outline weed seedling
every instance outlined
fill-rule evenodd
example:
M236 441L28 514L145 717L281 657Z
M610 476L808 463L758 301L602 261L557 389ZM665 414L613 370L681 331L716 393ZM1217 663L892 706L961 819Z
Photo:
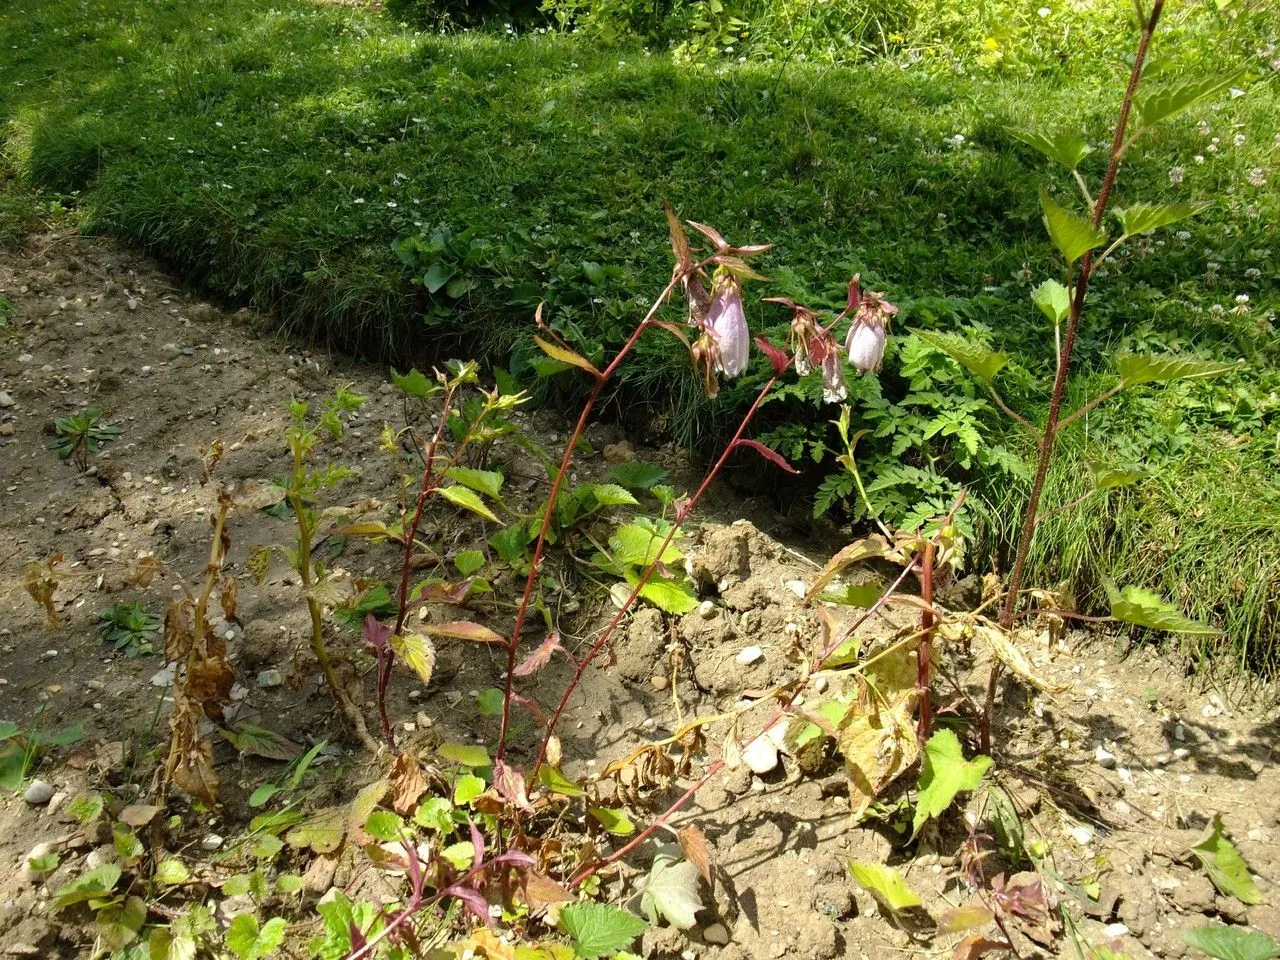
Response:
M82 473L87 469L88 454L97 452L107 443L116 439L123 432L120 427L111 423L102 421L102 410L96 407L90 407L76 414L56 419L54 425L56 438L48 447L56 451L62 460L71 460Z
M160 634L161 620L158 616L146 610L139 601L131 604L117 603L103 609L99 614L100 628L99 637L102 642L111 644L118 650L123 650L128 656L133 657L151 653L153 649L153 643Z

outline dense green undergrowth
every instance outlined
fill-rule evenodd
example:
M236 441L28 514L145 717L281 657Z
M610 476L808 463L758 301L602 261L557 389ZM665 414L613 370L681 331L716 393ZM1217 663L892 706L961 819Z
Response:
M1044 159L1009 136L1007 126L1081 129L1097 144L1111 119L1123 57L1092 49L1090 72L1051 56L975 58L961 74L952 61L887 59L850 69L764 59L706 65L568 35L420 34L370 10L307 3L29 0L0 10L0 115L7 186L0 183L0 238L18 236L33 211L74 207L82 224L147 248L218 295L269 309L289 331L378 357L476 354L531 383L538 360L527 336L534 307L544 299L552 326L594 361L616 348L643 310L635 295L661 286L671 267L659 201L665 196L685 217L713 222L735 242L775 242L760 264L773 280L753 290L835 307L854 272L901 307L897 328L959 329L1013 354L1005 388L1028 411L1044 401L1052 334L1027 298L1051 268L1034 186L1045 176ZM1228 630L1229 648L1240 661L1267 667L1277 658L1278 562L1266 536L1275 512L1280 360L1274 329L1280 141L1276 73L1254 27L1237 35L1209 15L1182 21L1153 69L1172 73L1246 67L1251 82L1157 133L1127 162L1119 199L1211 199L1214 206L1180 230L1153 237L1095 281L1096 301L1077 353L1083 397L1107 380L1108 356L1120 348L1246 360L1241 374L1130 397L1081 421L1051 482L1051 502L1067 503L1081 493L1086 461L1142 465L1143 482L1046 522L1033 555L1033 581L1071 578L1087 599L1109 578L1147 582ZM1025 445L951 361L910 335L893 338L883 378L854 383L854 420L875 430L859 447L873 497L889 521L902 524L969 484L979 564L999 562L1025 490ZM766 375L762 364L709 403L683 357L655 337L619 375L614 412L686 443L711 437L732 421ZM764 435L822 480L834 439L814 377L765 410ZM789 316L758 303L748 308L753 329L780 334ZM815 490L819 507L838 507L850 491L831 479ZM576 389L572 377L545 383L546 393ZM1101 151L1084 164L1098 174Z

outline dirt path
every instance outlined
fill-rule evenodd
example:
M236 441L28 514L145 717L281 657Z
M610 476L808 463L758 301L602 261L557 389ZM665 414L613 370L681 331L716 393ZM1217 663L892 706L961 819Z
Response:
M172 587L162 579L143 591L124 582L132 563L147 553L196 580L205 563L213 489L199 486L199 449L219 437L228 447L219 478L268 482L286 469L281 435L288 398L317 399L347 381L371 399L334 455L359 469L337 497L395 499L398 479L378 463L381 426L401 421L402 405L379 369L283 346L259 334L248 311L230 315L191 297L150 261L65 231L33 237L21 252L0 251L0 295L15 307L0 335L0 717L48 733L79 724L86 736L38 770L55 795L39 805L11 795L0 801L0 860L15 867L0 882L0 949L11 955L89 957L92 933L50 907L49 894L112 847L68 816L71 797L104 787L133 802L143 800L166 733L167 674L157 653L129 658L98 641L97 613L111 603L138 601L159 612ZM1147 650L1123 658L1109 639L1074 635L1063 649L1027 651L1043 673L1067 691L1050 697L1011 684L1005 689L997 776L1016 802L1028 843L1037 845L1051 891L1093 943L1118 942L1129 956L1181 956L1180 931L1210 918L1253 925L1280 938L1275 878L1280 875L1280 778L1273 753L1280 728L1275 709L1237 707L1189 688L1174 664ZM723 882L716 902L688 937L668 927L645 933L645 956L735 958L894 957L944 953L958 937L935 937L932 920L968 897L961 888L959 821L926 835L913 861L901 853L899 790L889 793L881 818L851 829L841 767L832 761L811 776L789 756L759 776L742 767L709 783L691 811L712 842ZM818 631L811 611L801 608L794 582L811 580L822 555L810 544L789 541L779 520L744 504L720 490L709 505L715 520L690 533L694 561L707 603L684 618L640 611L610 661L591 673L566 725L565 756L571 770L602 766L636 742L678 728L681 718L738 704L788 675L790 650ZM326 740L326 803L346 802L382 768L351 743L306 655L301 605L295 580L274 570L261 588L242 582L239 623L222 623L236 657L238 714L306 744ZM410 744L490 735L476 695L501 675L496 656L445 650L428 690L397 672L390 711ZM225 807L215 815L177 802L169 849L217 873L211 835L233 837L253 815L245 799L277 769L222 745L217 754ZM1216 892L1188 850L1218 813L1271 903L1248 907ZM53 419L96 405L123 431L79 472L48 449ZM847 860L901 863L927 911L888 920L848 875ZM356 855L315 876L314 862L298 853L288 866L308 876L310 896L334 886L378 892L374 868ZM64 625L51 632L23 587L25 567L62 553L56 605ZM251 546L285 537L286 524L260 515L232 525L233 569L241 570ZM387 575L387 549L352 543L333 562L351 577ZM430 530L445 561L483 539L477 525L445 517ZM60 852L60 867L46 878L21 870L27 853L46 841ZM695 478L678 454L647 449L640 454L688 486ZM552 449L565 431L557 416L538 414L526 420L530 432ZM955 650L950 665L973 696L982 671ZM571 643L584 641L608 598L592 597ZM338 634L334 646L363 667L357 633ZM594 427L589 439L597 451L623 440L614 430ZM597 456L580 468L580 479L602 478L607 464ZM1069 938L1025 952L1075 954ZM889 636L898 623L879 620L869 638ZM540 682L552 691L564 672L549 671ZM512 477L530 467L509 462Z

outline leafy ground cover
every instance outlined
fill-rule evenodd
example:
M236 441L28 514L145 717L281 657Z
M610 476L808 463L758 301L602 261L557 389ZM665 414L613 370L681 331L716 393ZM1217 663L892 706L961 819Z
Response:
M621 342L641 312L634 293L663 283L669 261L655 215L662 197L735 236L767 235L778 244L760 263L778 291L806 303L841 303L843 288L811 288L812 278L860 274L899 305L898 328L962 330L1012 353L1010 396L1034 409L1048 379L1045 326L1027 297L1050 263L1035 192L1044 162L1007 127L1077 128L1100 140L1113 113L1121 47L1093 37L1086 71L1066 40L1037 34L1035 56L894 58L847 70L778 59L698 63L568 35L422 34L368 9L289 2L268 8L242 0L204 4L54 1L0 12L6 171L24 186L5 188L5 224L30 218L30 188L45 208L73 207L85 228L109 231L153 251L215 293L270 309L287 328L342 348L402 357L425 349L482 356L529 383L540 360L523 332L536 303L546 298L548 322L582 353L597 361ZM1065 439L1073 455L1049 478L1050 507L1076 499L1087 461L1143 466L1148 477L1094 509L1046 523L1031 559L1036 581L1071 577L1084 605L1102 598L1106 578L1134 566L1196 615L1229 627L1227 647L1240 661L1267 668L1275 659L1277 565L1267 554L1259 505L1276 501L1276 266L1269 226L1277 215L1276 83L1265 17L1229 21L1192 9L1176 15L1153 76L1247 68L1241 87L1167 127L1127 161L1120 199L1212 199L1215 205L1175 234L1153 239L1096 282L1100 303L1078 351L1082 398L1108 378L1106 357L1118 349L1193 351L1207 358L1246 359L1241 374L1130 399L1088 418ZM882 380L851 379L854 419L875 429L859 450L882 516L908 525L968 483L978 564L1002 560L1025 489L1025 445L952 361L913 335L893 338ZM688 441L722 433L767 375L762 364L710 406L682 356L646 345L619 376L614 411L639 426ZM762 436L792 459L810 463L816 509L859 512L844 474L824 478L836 443L811 377L762 411ZM774 307L748 305L753 328L778 333L787 319ZM544 394L574 394L569 376L543 385ZM1096 175L1101 151L1084 163Z

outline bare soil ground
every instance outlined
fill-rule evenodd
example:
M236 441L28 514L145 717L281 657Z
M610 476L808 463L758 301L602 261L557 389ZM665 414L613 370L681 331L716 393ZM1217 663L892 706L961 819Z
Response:
M161 578L145 591L124 583L132 563L147 553L196 581L206 561L214 487L201 487L199 450L218 437L228 446L220 480L268 482L288 469L281 434L290 397L316 401L344 382L371 398L333 456L360 469L334 496L395 500L399 481L377 452L382 424L401 422L403 406L380 369L273 341L247 310L229 314L192 296L149 260L66 231L33 236L20 251L0 251L0 293L17 307L0 336L0 718L34 731L83 725L84 740L49 757L37 773L56 793L39 805L15 795L0 800L0 861L13 867L0 880L0 953L49 957L91 957L94 939L81 914L53 912L49 894L112 848L67 816L70 799L89 789L144 802L167 735L168 677L158 654L129 658L98 641L97 612L118 600L162 610L172 582ZM1190 686L1178 664L1149 648L1125 652L1113 638L1079 633L1060 648L1027 651L1039 670L1067 691L1050 697L1008 682L1003 691L995 774L1014 797L1028 837L1043 849L1050 891L1093 943L1117 943L1131 957L1183 955L1180 931L1214 918L1280 935L1276 879L1280 874L1280 780L1274 754L1280 722L1273 700L1240 704ZM707 784L683 818L699 823L712 843L722 883L692 933L652 928L643 938L645 956L724 959L943 956L958 937L934 934L936 916L967 899L956 853L965 831L958 815L925 834L909 858L892 814L851 827L842 771L835 762L813 774L785 755L772 772L730 771ZM688 544L708 604L681 618L640 610L608 660L589 673L564 728L566 767L578 773L603 766L645 739L668 735L689 717L747 701L794 669L788 653L817 636L816 621L797 596L796 583L810 582L831 545L805 539L768 509L721 489ZM304 744L326 740L324 789L307 800L317 806L347 802L386 766L352 741L310 658L297 580L274 569L261 588L242 581L238 623L225 623L238 672L238 714ZM492 739L493 720L480 714L476 694L500 678L499 657L485 649L445 648L429 689L397 670L389 703L406 743L424 750L440 740ZM252 816L246 797L279 769L223 744L217 748L223 808L203 814L174 797L169 812L181 818L162 842L190 862L226 918L236 907L216 889L226 849ZM1220 814L1269 902L1250 907L1218 894L1190 852L1214 814ZM398 888L355 849L333 859L293 853L284 867L306 875L308 899L337 887L392 898ZM124 430L81 473L49 451L53 419L93 405ZM925 909L890 918L849 877L850 860L901 864ZM56 603L64 624L51 632L23 586L26 565L63 554ZM251 546L287 538L287 522L257 514L232 520L232 569L241 572ZM392 575L392 550L352 540L334 563L353 577ZM431 523L442 561L483 540L479 524L449 515ZM568 646L588 640L608 609L608 596L585 585ZM947 652L957 703L978 695L985 666L959 650ZM568 431L560 416L546 411L524 418L529 433L552 450ZM674 451L647 449L639 456L670 469L676 487L697 482L693 468ZM54 874L36 878L22 868L29 851L47 841L62 857ZM633 455L617 430L599 425L588 437L614 459ZM543 494L536 462L503 464L531 499ZM334 632L332 642L355 669L368 669L357 632ZM891 614L868 625L868 642L893 634L903 615ZM1051 947L1020 943L1024 955L1076 955L1062 936ZM601 479L608 463L596 454L579 467L580 479ZM563 664L538 676L546 698L567 676ZM606 892L626 895L628 874L607 883ZM202 849L213 833L229 841L221 850ZM285 952L306 956L301 934Z

